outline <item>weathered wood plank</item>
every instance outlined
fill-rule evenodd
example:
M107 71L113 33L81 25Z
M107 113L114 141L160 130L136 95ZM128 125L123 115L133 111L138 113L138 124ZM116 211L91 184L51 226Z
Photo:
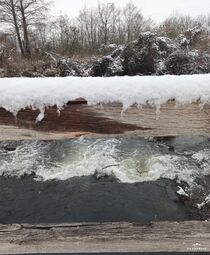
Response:
M0 111L0 140L39 139L47 140L56 139L61 139L77 137L83 135L91 136L98 135L102 136L111 135L127 135L152 136L168 136L191 135L201 135L210 136L210 105L205 105L202 110L197 103L176 106L175 102L169 102L162 107L158 116L155 109L147 105L140 109L134 106L122 113L122 106L118 103L101 106L88 106L85 101L79 101L71 102L58 114L56 107L46 108L45 117L41 122L36 123L36 118L40 112L28 108L20 111L15 119L12 114L1 108Z
M166 251L169 252L206 251L210 252L210 222L197 222L157 222L146 225L127 223L99 224L95 223L65 224L61 225L55 224L29 225L30 224L16 225L0 225L0 254L41 253L88 252L162 252Z

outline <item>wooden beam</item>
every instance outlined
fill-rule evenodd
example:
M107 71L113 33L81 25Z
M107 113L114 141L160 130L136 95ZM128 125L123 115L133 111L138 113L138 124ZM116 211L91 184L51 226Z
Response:
M145 225L134 223L106 223L102 224L96 223L71 223L59 225L60 224L49 224L31 225L27 224L19 225L0 225L0 243L1 245L0 254L13 254L36 253L62 253L69 252L73 253L90 252L173 252L210 252L210 222L199 222L194 221L190 222L158 222Z
M59 114L56 107L47 108L45 112L45 118L40 122L36 123L36 119L39 113L39 111L28 108L20 111L16 118L9 112L4 109L0 108L0 140L40 139L45 140L73 138L83 135L90 136L130 135L149 136L168 136L191 135L201 135L210 136L210 105L205 105L203 109L196 103L176 106L174 101L169 102L161 107L160 114L156 114L156 109L147 105L140 109L135 106L130 107L128 110L122 113L122 105L118 103L108 104L104 105L88 106L86 101L82 100L78 100L73 102L69 102Z

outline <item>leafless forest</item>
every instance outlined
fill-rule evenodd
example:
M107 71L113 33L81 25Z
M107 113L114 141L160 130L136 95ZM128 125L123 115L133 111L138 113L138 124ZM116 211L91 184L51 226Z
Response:
M117 6L113 3L105 4L99 4L97 8L91 9L87 7L82 8L77 17L73 18L66 15L55 17L51 16L51 3L44 0L1 0L0 5L0 77L12 77L17 76L40 77L70 76L92 76L141 75L180 74L205 73L210 72L210 15L194 17L186 16L176 13L157 25L152 19L145 18L139 8L130 2L123 8Z

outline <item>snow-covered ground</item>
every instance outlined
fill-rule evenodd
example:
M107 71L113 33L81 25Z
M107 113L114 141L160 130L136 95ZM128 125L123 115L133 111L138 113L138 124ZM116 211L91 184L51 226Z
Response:
M56 105L60 110L68 101L80 98L86 99L90 105L101 103L121 102L124 110L134 104L141 106L147 103L158 108L169 100L175 99L177 104L184 104L198 101L202 105L210 102L210 74L203 74L201 75L190 75L174 76L170 75L160 76L145 76L123 77L99 78L93 77L81 78L77 77L55 78L4 78L0 79L0 106L11 112L15 115L20 110L30 106L41 111L41 114L38 119L40 121L45 107Z

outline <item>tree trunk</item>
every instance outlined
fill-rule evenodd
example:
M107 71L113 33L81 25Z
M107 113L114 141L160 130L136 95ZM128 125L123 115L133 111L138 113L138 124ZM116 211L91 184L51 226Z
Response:
M29 39L28 34L28 29L26 20L24 6L23 7L23 2L24 1L20 0L20 8L22 19L22 23L24 36L25 48L26 57L29 58L31 57L31 52Z
M17 17L15 9L14 1L12 0L11 1L11 6L13 18L13 22L15 29L18 41L18 42L22 56L25 57L24 47L23 46L20 34L20 31L18 26Z

